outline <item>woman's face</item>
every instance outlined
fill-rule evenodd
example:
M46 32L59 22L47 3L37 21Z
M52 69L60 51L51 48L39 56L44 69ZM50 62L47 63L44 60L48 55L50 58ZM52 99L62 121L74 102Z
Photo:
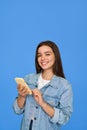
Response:
M44 70L51 70L52 71L53 70L53 66L55 61L55 56L52 49L48 46L44 45L38 48L37 58L39 66Z

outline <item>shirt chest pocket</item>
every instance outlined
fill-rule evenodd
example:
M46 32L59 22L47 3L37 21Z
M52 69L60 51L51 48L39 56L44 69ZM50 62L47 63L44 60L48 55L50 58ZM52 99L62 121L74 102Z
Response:
M59 103L59 98L55 96L45 95L44 96L44 100L49 104L54 107L57 107Z

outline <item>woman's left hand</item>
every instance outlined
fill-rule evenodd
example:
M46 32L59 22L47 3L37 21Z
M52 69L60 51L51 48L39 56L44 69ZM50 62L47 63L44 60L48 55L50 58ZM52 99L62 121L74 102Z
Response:
M44 100L41 93L38 89L36 89L32 90L32 91L34 98L36 101L42 108L50 117L53 117L54 113L54 108L47 104Z
M42 105L44 101L41 93L38 89L35 89L32 91L34 98L39 105L41 106Z

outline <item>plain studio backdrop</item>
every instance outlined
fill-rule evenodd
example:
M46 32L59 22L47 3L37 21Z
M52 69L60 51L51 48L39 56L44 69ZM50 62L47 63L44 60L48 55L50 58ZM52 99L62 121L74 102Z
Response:
M87 100L86 102L87 96L87 74L86 76L87 70L87 55L86 57L87 45L87 2L86 0L0 0L0 130L20 130L20 124L22 116L16 115L13 110L12 106L15 98L17 95L17 86L14 80L15 77L22 77L29 73L35 73L35 64L34 59L36 46L37 46L39 42L46 40L51 40L55 42L59 47L62 59L64 70L66 77L72 85L73 92L74 98L74 104L73 113L70 120L66 125L62 127L62 130L87 130Z

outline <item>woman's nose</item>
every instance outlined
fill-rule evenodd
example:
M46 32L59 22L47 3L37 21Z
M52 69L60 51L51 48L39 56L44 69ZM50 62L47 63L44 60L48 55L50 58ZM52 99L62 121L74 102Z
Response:
M41 57L42 60L46 58L45 57L43 54Z

